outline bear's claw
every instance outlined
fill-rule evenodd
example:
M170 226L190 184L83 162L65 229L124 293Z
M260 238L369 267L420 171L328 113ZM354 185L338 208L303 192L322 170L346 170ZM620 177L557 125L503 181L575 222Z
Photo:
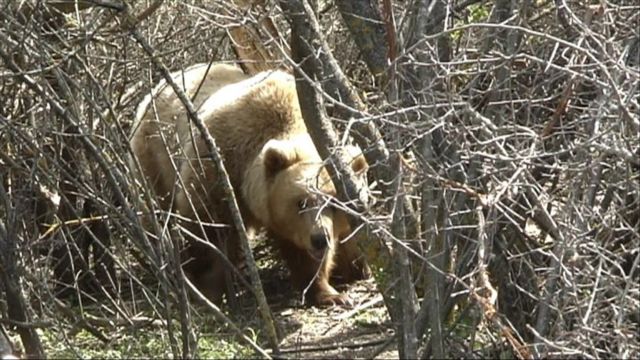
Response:
M316 298L316 305L321 307L340 306L349 307L353 307L353 301L348 295L344 294L330 294L324 293L326 294L319 294Z

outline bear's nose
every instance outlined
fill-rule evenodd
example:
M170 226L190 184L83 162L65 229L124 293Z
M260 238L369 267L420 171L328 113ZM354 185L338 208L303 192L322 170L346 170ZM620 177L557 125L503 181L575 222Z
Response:
M311 243L313 247L317 250L323 250L327 247L328 243L328 239L325 235L321 233L322 234L315 234L311 236Z

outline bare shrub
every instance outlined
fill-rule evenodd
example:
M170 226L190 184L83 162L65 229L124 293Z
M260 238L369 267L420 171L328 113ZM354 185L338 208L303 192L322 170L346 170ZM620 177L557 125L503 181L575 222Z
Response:
M162 75L131 35L132 27L152 46L158 60L173 71L198 62L244 60L260 51L262 62L243 62L247 71L279 67L291 68L301 80L298 89L312 95L302 107L317 118L305 118L321 155L336 160L332 174L348 185L348 174L330 147L351 137L364 149L369 161L372 205L349 203L359 237L396 331L394 342L403 357L604 357L637 358L640 354L638 334L640 323L640 139L640 8L636 1L397 1L329 1L257 1L259 10L250 11L234 2L191 1L138 1L128 11L139 18L128 24L122 18L123 1L101 1L53 6L41 1L0 4L0 280L2 325L19 333L26 352L39 357L46 353L36 329L82 329L108 344L111 331L161 320L170 356L196 357L206 311L189 302L190 291L181 273L178 250L184 240L170 213L162 211L132 172L128 139L136 105ZM240 49L229 37L238 26L254 26L249 41L266 46ZM339 200L357 200L358 196L346 185ZM379 54L384 54L387 66L379 72Z

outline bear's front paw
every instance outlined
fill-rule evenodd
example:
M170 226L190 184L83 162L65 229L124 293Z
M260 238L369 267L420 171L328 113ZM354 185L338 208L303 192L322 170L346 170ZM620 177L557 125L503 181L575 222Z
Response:
M365 280L371 278L372 274L370 268L366 262L362 261L357 261L355 265L355 274L354 278L357 280Z
M316 297L315 301L317 306L321 307L340 306L349 307L353 307L353 302L349 296L344 294L319 293Z

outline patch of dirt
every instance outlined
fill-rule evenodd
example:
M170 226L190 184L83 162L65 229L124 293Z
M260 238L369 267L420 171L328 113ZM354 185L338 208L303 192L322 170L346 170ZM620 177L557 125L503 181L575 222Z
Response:
M288 271L269 249L259 246L254 250L266 296L280 332L280 358L302 359L323 358L342 359L369 358L398 359L393 329L381 296L377 290L374 281L370 279L345 286L338 287L338 291L344 291L350 296L354 304L353 308L339 307L317 308L302 304L301 293L290 286ZM244 299L252 297L247 294ZM257 313L251 316L259 317Z
M281 348L282 354L288 358L328 358L341 359L364 358L397 358L392 328L381 297L375 289L373 281L369 280L352 285L346 291L354 301L355 305L352 309L341 307L320 308L310 307L292 307L272 308L276 320L283 329Z

